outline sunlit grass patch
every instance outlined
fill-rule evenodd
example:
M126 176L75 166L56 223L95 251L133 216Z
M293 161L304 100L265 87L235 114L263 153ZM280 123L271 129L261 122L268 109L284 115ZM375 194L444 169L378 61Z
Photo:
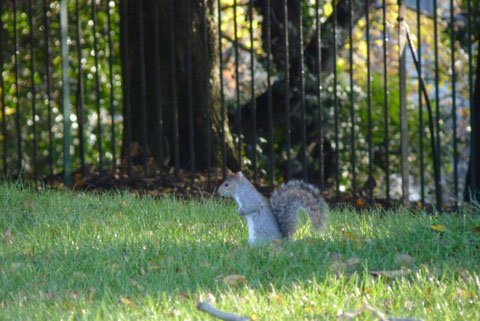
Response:
M49 320L72 319L107 320L202 320L211 318L194 309L198 300L210 301L218 308L260 320L335 320L342 311L353 311L368 303L391 317L413 317L428 320L479 320L480 237L474 228L480 226L480 218L474 207L454 215L433 216L424 214L413 214L405 210L393 211L356 212L348 209L331 211L330 228L320 235L313 234L308 221L304 221L294 241L283 241L255 247L247 246L247 223L237 216L234 204L217 198L189 201L183 201L173 198L154 199L150 197L131 196L123 191L104 194L49 191L39 192L2 185L0 189L0 230L2 241L0 248L0 320ZM225 281L231 275L241 275L246 279L231 283ZM362 319L375 320L374 314L363 312ZM440 231L431 226L443 225Z

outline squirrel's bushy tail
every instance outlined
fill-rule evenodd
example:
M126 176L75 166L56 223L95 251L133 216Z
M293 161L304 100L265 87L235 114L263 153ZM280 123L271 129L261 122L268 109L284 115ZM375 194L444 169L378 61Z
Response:
M273 211L277 219L282 234L288 239L292 238L297 228L298 212L302 210L307 212L311 220L314 227L318 230L323 229L327 224L328 207L321 195L319 189L312 185L298 180L292 180L285 184L282 184L272 195L270 200Z

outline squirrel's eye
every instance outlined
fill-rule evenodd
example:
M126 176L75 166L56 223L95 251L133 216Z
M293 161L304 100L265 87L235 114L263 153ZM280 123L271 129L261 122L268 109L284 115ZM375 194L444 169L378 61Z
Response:
M224 186L227 187L229 186L229 183L225 183Z

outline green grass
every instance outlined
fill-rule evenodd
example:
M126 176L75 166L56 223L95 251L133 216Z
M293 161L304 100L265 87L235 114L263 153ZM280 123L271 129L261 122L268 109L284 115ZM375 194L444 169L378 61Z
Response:
M209 300L219 309L250 316L253 320L335 320L341 311L354 311L367 303L391 317L413 317L428 320L480 320L480 236L472 232L472 228L480 225L479 207L462 210L460 215L429 216L421 213L414 215L407 211L358 213L350 210L332 210L330 229L321 235L311 234L308 221L302 225L295 241L252 247L247 246L247 224L237 216L234 204L217 198L194 201L181 201L170 197L157 200L120 193L99 194L49 191L33 192L27 188L21 190L10 185L0 185L0 231L2 238L0 245L0 320L214 320L194 308L198 300ZM389 278L372 276L371 271L395 271L407 267L411 272L403 276ZM231 274L245 275L246 283L231 287L223 283L222 278ZM434 224L442 224L450 229L441 233L428 227ZM372 313L364 312L359 319L376 320ZM408 254L407 262L399 262L398 254Z

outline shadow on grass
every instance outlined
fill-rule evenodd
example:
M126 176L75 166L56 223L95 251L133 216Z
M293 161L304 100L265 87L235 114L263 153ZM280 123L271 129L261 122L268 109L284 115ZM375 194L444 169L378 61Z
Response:
M310 238L294 241L274 242L267 245L252 247L220 241L206 242L187 242L183 244L159 243L153 238L132 242L118 241L112 244L93 241L89 244L73 243L67 247L59 246L32 254L28 250L23 253L10 253L6 259L11 261L15 268L10 274L9 282L1 286L5 292L27 289L37 292L67 293L72 291L86 295L94 289L96 299L115 297L156 296L160 293L171 295L201 291L214 292L228 287L222 283L222 276L237 274L246 276L248 287L253 289L288 288L293 284L304 286L311 280L321 281L333 274L349 277L356 271L358 283L362 281L365 272L376 270L397 270L403 267L394 261L397 254L408 254L416 259L408 267L414 270L423 268L444 270L462 268L478 274L478 262L475 258L475 251L465 247L469 239L455 234L440 234L420 227L406 233L398 232L387 238L348 240L327 240L323 238ZM343 270L331 263L336 259L341 263L353 257L359 258L359 263Z

